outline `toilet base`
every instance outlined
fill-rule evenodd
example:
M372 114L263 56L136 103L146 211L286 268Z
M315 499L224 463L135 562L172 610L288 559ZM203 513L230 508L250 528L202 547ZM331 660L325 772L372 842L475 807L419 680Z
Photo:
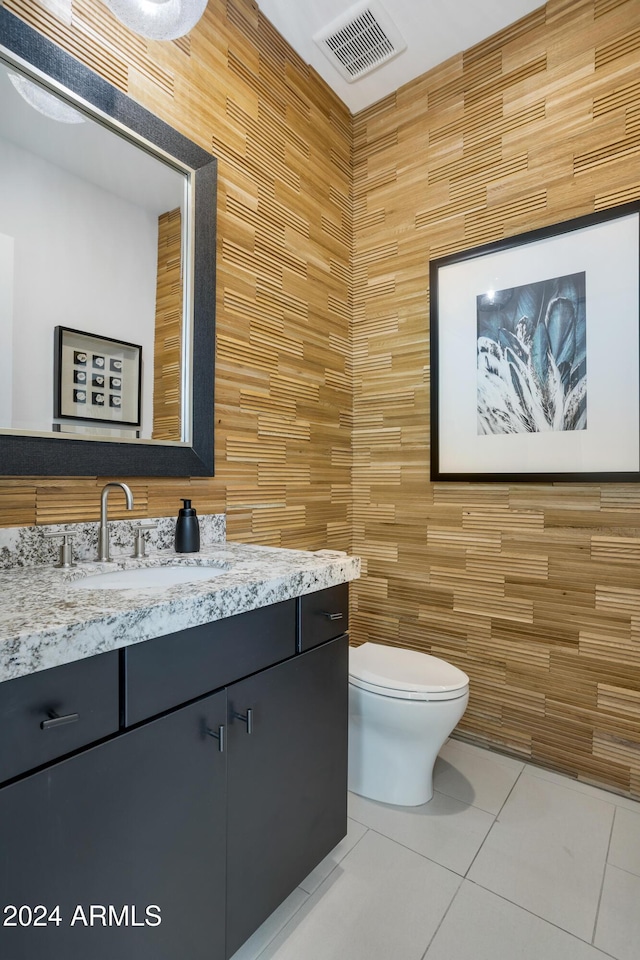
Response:
M350 684L349 691L349 761L348 786L350 791L375 801L402 806L419 806L431 800L433 795L433 770L438 753L449 735L462 717L468 703L468 691L461 697L444 701L411 701L379 696Z
M433 796L433 778L431 774L425 782L415 785L415 792L409 795L403 787L393 789L393 785L388 784L366 783L357 778L349 778L348 788L350 792L374 801L399 806L420 806L430 801Z

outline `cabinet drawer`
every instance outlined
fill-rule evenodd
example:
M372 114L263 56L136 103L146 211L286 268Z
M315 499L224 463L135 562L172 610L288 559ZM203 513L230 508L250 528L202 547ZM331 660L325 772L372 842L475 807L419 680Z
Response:
M64 755L117 731L119 726L119 690L118 653L114 651L0 683L0 721L2 732L2 748L0 752L0 780L6 780ZM65 722L55 723L56 718L71 718Z
M349 593L348 582L299 597L299 606L300 625L299 632L299 652L304 651L344 634L348 629Z
M125 724L129 726L182 704L295 655L296 633L296 600L283 602L147 641L125 649Z

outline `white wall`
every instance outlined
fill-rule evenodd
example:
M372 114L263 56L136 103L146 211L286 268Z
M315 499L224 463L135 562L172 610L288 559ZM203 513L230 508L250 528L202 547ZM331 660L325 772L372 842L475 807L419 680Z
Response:
M0 232L14 237L13 413L11 427L23 430L51 430L53 407L53 332L56 324L143 345L143 436L151 437L153 398L153 352L157 263L157 216L127 202L6 141L0 140ZM4 352L9 336L0 326L0 352Z

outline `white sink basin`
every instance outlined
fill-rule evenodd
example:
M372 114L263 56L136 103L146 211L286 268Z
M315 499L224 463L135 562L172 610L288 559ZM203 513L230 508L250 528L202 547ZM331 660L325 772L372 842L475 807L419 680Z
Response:
M68 584L69 589L96 589L119 590L146 589L152 588L159 589L179 584L200 582L213 579L227 572L225 569L210 566L167 565L155 567L143 567L131 569L121 569L98 574L91 574Z

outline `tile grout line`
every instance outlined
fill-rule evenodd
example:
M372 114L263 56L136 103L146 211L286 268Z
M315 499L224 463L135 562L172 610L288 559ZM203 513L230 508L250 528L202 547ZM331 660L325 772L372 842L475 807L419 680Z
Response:
M498 815L492 811L465 800L460 800L460 798L450 793L446 793L444 790L434 787L434 793L437 793L449 799L452 799L472 808L495 818Z
M464 878L464 882L470 883L478 887L482 890L525 912L530 916L548 925L570 937L576 941L590 947L607 957L614 957L602 948L595 945L583 938L561 926L557 923L535 913L530 909L521 904L509 899L502 894L483 886L482 884L469 878Z
M480 845L466 871L463 877L467 878L469 873L492 831L505 805L508 801L525 770L525 766L519 773L498 811L494 816L493 822L490 827Z
M455 893L445 911L443 915L438 923L434 932L430 939L424 952L422 955L421 960L427 960L427 955L434 940L437 935L440 928L448 914L461 889L464 882L464 877L460 877L460 881Z
M617 808L614 804L609 804L614 807L608 842L607 851L604 862L603 873L591 940L587 940L580 937L550 920L537 914L520 904L507 898L493 890L484 886L480 883L469 878L468 874L483 847L500 815L522 775L528 772L525 766L518 776L496 816L492 825L476 854L464 877L482 889L499 897L543 921L548 923L579 941L600 950L594 943L595 935L603 889L606 870ZM546 781L553 785L562 786L554 781ZM601 799L587 795L591 799ZM608 956L605 951L599 951ZM580 791L572 791L578 793ZM600 802L608 802L602 800Z
M606 865L611 867L613 871L614 870L623 873L627 876L633 877L640 880L640 874L629 869L614 864L607 861Z
M543 780L589 798L612 805L617 808L623 809L640 814L640 800L623 794L614 793L596 785L588 783L544 767L539 767L529 763L522 772L539 780ZM544 776L549 773L553 776ZM637 806L637 810L631 808Z
M469 865L464 873L460 873L455 869L433 858L409 845L409 844L389 835L382 830L365 824L352 813L348 814L350 818L378 835L419 856L431 863L445 869L464 880L493 828L498 816L511 794L524 770L524 768L518 774L499 810L496 814L444 793L434 788L434 793L438 793L461 804L465 807L473 809L493 818L493 821Z
M612 819L607 848L606 855L605 855L599 896L595 914L591 943L594 944L599 916L605 881L611 844L612 840L613 832L617 814L617 809L615 806Z
M369 831L402 848L418 856L437 867L447 871L460 879L461 881L465 878L464 875L453 869L417 850L405 843L384 833L380 830L372 827L368 827Z
M436 860L395 837L390 836L378 828L369 826L356 819L351 813L350 817L362 826L366 826L368 830L408 851L453 874L462 880L466 878L466 873L462 873L438 860ZM471 807L476 810L489 816L493 817L495 823L496 816L487 811L482 810L469 804L463 804L467 807ZM493 827L493 822L481 844L485 842L486 838ZM467 869L470 869L471 863ZM434 790L434 793L439 792Z

